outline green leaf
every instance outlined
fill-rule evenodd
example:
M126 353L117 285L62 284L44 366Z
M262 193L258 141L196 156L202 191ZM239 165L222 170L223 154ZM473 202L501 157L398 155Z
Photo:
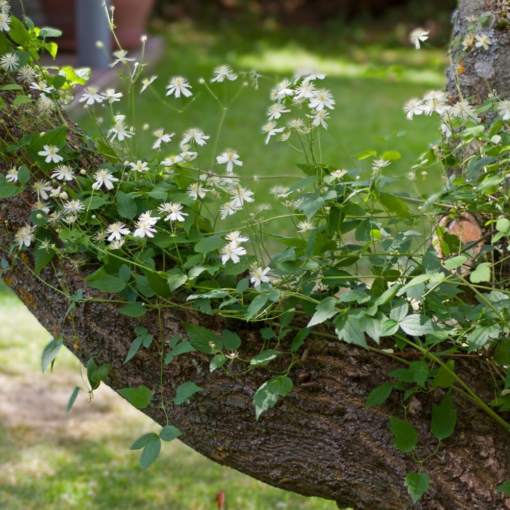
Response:
M214 372L216 369L220 368L224 365L227 360L227 357L222 353L218 353L211 359L210 366L210 372Z
M275 406L280 396L284 397L293 389L293 382L289 377L283 376L278 376L266 381L257 391L254 395L253 399L256 409L256 420L258 420L262 412L266 411L266 410Z
M34 259L35 265L35 273L39 274L44 267L51 262L55 255L55 253L52 248L44 249L41 248L41 243L46 240L47 241L54 242L54 237L50 234L41 234L40 239L36 242L35 247L35 255Z
M480 325L476 326L474 330L469 333L466 339L468 346L468 354L484 346L488 343L491 338L494 339L498 338L500 334L500 326L496 324L492 324L487 326Z
M106 379L108 376L111 366L110 364L103 364L101 367L93 369L90 373L89 376L90 382L98 386L99 386L100 382Z
M168 353L165 359L165 364L169 364L173 359L174 357L184 353L195 352L195 348L192 346L190 342L184 342L180 343L174 347L170 353Z
M490 282L491 278L491 263L480 263L476 268L470 275L470 281L473 283Z
M30 171L26 165L22 165L18 171L18 180L21 184L25 184L29 181L31 176Z
M274 350L270 349L262 352L257 355L251 360L250 365L255 366L263 365L264 366L268 364L269 362L277 357L279 353Z
M33 100L31 97L24 95L17 95L13 102L13 106L19 106L24 104L28 104L33 102Z
M147 308L145 307L143 303L138 302L134 302L126 305L120 308L119 311L122 314L131 317L140 317L144 316L147 312Z
M89 197L88 197L83 200L83 203L85 207L85 210L93 210L97 209L101 207L107 203L107 200L103 197L94 195Z
M448 388L452 387L455 382L455 364L454 360L450 360L445 364L446 368L442 366L439 369L434 379L433 383L433 387Z
M149 444L158 440L159 436L155 433L151 432L153 433L149 433L145 434L138 439L130 448L132 450L138 450L144 448Z
M176 405L180 405L184 403L196 393L202 390L198 385L191 381L187 381L182 384L178 387L176 391L176 395L173 400Z
M427 363L423 360L412 362L409 369L413 371L413 379L416 383L422 387L425 387L425 382L427 381L429 373L429 369Z
M365 406L366 410L376 406L381 405L388 399L395 384L391 383L386 383L379 386L374 389L369 395L366 402Z
M391 430L395 437L394 436L393 442L398 449L405 453L412 451L415 447L418 441L418 437L415 428L408 422L394 417L390 417L390 422Z
M468 259L468 257L464 255L460 255L447 259L444 263L444 265L446 269L451 270L455 269L463 265Z
M47 37L59 37L62 35L62 31L54 28L47 27L43 27L39 32L39 36L44 38Z
M214 354L214 353L211 347L211 343L220 348L221 342L217 335L205 327L184 323L185 329L192 345L196 350L205 354Z
M432 410L432 415L431 430L435 437L439 440L445 439L451 436L455 427L457 417L457 413L453 406L453 401L451 392L448 392L439 405L433 403Z
M388 152L384 152L381 158L388 161L396 160L401 159L401 155L399 152L395 151L386 151Z
M60 350L63 344L63 337L58 337L60 338L55 338L49 342L43 350L41 364L43 374L50 364L54 361Z
M304 343L306 339L309 335L311 333L310 329L306 328L303 328L297 333L293 340L291 344L291 352L296 352Z
M387 318L383 323L382 322L380 336L383 337L388 336L392 336L398 331L399 327L399 325L395 320Z
M410 219L411 217L407 204L400 198L395 196L388 193L380 193L379 198L380 202L387 211L395 213L400 219Z
M180 269L176 268L177 269L172 270L172 274L168 278L167 282L169 286L171 292L174 292L176 289L185 284L188 279L187 275L184 274Z
M405 484L412 499L415 504L421 497L429 488L429 476L425 473L407 473L405 480Z
M241 345L241 339L237 334L232 332L228 330L224 330L222 333L222 341L224 349L231 351L238 350Z
M248 308L246 320L250 320L259 313L259 312L266 304L269 298L268 294L258 294L250 304Z
M20 20L13 16L10 21L9 27L9 31L8 33L10 38L16 43L20 45L26 45L30 40L30 35L28 31Z
M75 388L72 393L67 406L66 410L66 414L68 414L71 410L76 400L80 390L80 387L75 387Z
M194 248L195 252L199 253L204 254L214 251L220 248L223 243L221 236L217 235L211 236L206 237L197 243Z
M496 223L496 227L497 231L504 233L508 232L510 228L510 221L506 218L499 218Z
M499 493L503 493L507 495L510 495L510 479L506 479L501 485L499 485L496 492Z
M131 404L138 409L143 409L147 407L152 399L153 395L151 391L146 387L142 385L139 389L133 388L127 388L118 390L118 393L122 396Z
M158 436L157 440L151 441L143 450L140 459L140 466L144 472L157 458L161 450L161 441Z
M137 212L137 206L134 199L129 195L121 191L118 191L116 199L117 209L120 216L127 219L132 219L136 216Z
M109 293L117 293L122 291L125 287L125 282L120 278L109 275L104 275L92 282L88 283L89 287L90 287Z
M125 360L124 363L126 363L134 357L138 351L141 346L144 339L144 337L140 336L136 338L135 339L131 345Z
M310 328L325 321L329 319L338 313L335 309L338 300L334 297L327 297L317 305L316 310L313 316L309 322L306 328Z
M168 442L173 440L174 439L175 439L181 435L181 433L179 429L173 426L169 425L168 425L164 427L163 428L160 433L160 438L164 441Z
M434 332L433 322L428 317L421 315L417 314L413 314L406 317L401 321L400 320L399 325L406 334L413 336L420 336Z

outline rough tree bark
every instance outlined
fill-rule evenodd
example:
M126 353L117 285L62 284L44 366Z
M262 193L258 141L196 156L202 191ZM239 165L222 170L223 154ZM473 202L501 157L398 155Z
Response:
M307 354L289 376L294 380L294 390L256 423L251 398L268 374L256 371L247 376L230 378L218 371L211 374L208 369L208 357L199 353L183 354L163 371L165 399L173 397L176 387L186 380L193 380L203 388L188 404L168 409L172 423L183 432L182 440L201 454L279 488L335 500L340 508L350 506L356 509L477 509L481 510L510 508L510 500L496 493L496 487L510 475L510 444L508 432L468 401L457 397L458 421L456 434L446 441L439 454L427 462L426 469L431 478L430 490L414 507L403 483L406 472L418 470L408 455L400 453L392 443L388 416L402 417L402 409L397 396L392 397L384 406L369 410L364 409L367 395L399 364L391 359L336 341L311 338L305 346ZM124 366L123 361L134 337L133 328L142 324L158 338L157 319L149 314L141 319L132 319L119 314L114 304L90 303L76 307L73 326L65 314L69 304L64 295L47 287L20 262L10 259L11 265L5 280L49 332L65 337L65 345L85 363L92 356L100 363L110 363L112 367L107 382L113 389L146 385L159 396L160 361L156 349L144 350ZM507 45L508 33L506 26L502 30L494 28L493 37L500 44L486 54L461 55L466 71L459 76L464 93L483 97L486 88L475 72L480 63L494 71L490 82L501 92L510 90L506 77L510 53ZM245 356L258 352L260 343L259 327L179 309L165 313L163 319L165 334L184 333L181 322L198 323L215 331L234 329L242 337ZM29 219L33 195L25 193L0 201L0 247L8 250L13 241L13 233ZM430 434L430 398L437 402L442 395L423 396L411 420L420 433L420 453L424 455L435 450L436 441ZM458 363L458 370L477 393L488 401L493 397L491 375L478 363ZM457 41L465 28L464 15L491 11L497 25L504 2L467 0L462 4L454 36ZM71 294L86 286L82 275L69 264L60 268L69 284ZM15 137L21 132L6 114L0 128L0 136L7 140L7 128ZM102 162L83 147L81 167L95 167ZM52 269L47 266L39 277L58 289L59 283ZM162 411L148 408L144 412L157 422L164 423ZM11 166L5 155L0 164L0 171L5 173ZM12 103L13 92L2 91L7 104ZM70 135L68 142L74 146L77 140ZM98 292L87 288L87 296ZM454 60L461 54L454 51Z

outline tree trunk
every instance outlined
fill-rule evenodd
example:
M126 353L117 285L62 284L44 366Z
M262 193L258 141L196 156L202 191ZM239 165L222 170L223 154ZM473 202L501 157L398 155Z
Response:
M174 396L176 387L190 379L204 388L183 405L167 408L171 423L181 429L183 442L209 458L277 487L309 496L318 496L336 501L341 509L350 506L356 509L477 509L482 510L510 508L510 500L496 493L497 486L510 475L510 444L508 432L467 400L457 397L458 421L455 435L444 442L439 454L427 461L425 468L431 479L430 489L414 507L403 482L406 473L417 470L416 464L393 445L388 416L402 417L402 408L397 395L392 396L383 406L368 410L364 409L367 395L383 381L391 370L401 367L398 361L337 341L326 341L321 337L307 339L300 367L296 366L289 375L294 383L294 390L256 421L252 398L255 391L267 378L267 372L260 370L245 376L228 377L220 371L209 373L209 357L196 352L179 356L160 373L160 358L156 348L140 351L127 365L123 362L134 337L134 326L143 325L161 342L157 317L149 313L141 319L133 319L120 314L113 303L90 302L76 307L73 322L66 315L70 302L58 289L63 278L68 281L70 295L82 287L87 296L100 296L99 292L86 287L83 277L70 263L60 266L58 278L49 266L37 277L27 268L35 266L25 255L15 260L5 254L10 249L15 231L29 221L33 196L26 190L22 195L0 200L0 249L10 264L4 278L44 327L54 335L63 335L67 347L84 363L93 356L99 364L110 363L112 368L106 383L114 389L147 385L160 401L160 375L163 379L165 401ZM178 332L185 335L182 322L200 324L218 332L225 328L237 332L243 339L243 357L254 356L260 349L259 326L210 316L177 308L162 314L164 339ZM430 433L430 406L442 397L438 389L434 395L420 395L421 404L410 419L420 435L419 451L422 457L435 450L437 442ZM456 362L456 370L486 402L493 398L492 376L481 364L461 360ZM494 38L502 41L500 48L483 55L484 66L492 66L499 93L510 90L505 78L510 51L503 46L508 37L506 31L494 31ZM477 56L464 57L465 72L460 78L468 94L485 95L485 85L475 73ZM7 131L21 137L12 105L13 92L1 91L7 104L0 130L1 139L8 140ZM455 30L455 41L462 35L465 14L495 9L496 2L467 0L461 5L459 22ZM96 167L102 163L84 147L80 167ZM161 409L147 408L144 412L159 424L167 423ZM5 174L13 162L4 153L0 171ZM70 134L67 142L76 147L77 140ZM41 279L54 287L49 289Z

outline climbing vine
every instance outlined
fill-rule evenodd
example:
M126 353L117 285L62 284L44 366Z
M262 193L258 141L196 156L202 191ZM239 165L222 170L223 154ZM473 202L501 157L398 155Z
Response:
M429 167L440 164L444 173L443 190L432 196L413 196L391 190L397 180L384 175L384 169L401 156L397 151L367 152L351 159L351 168L341 169L321 157L321 136L333 136L326 125L336 106L323 74L305 74L278 82L272 91L261 143L288 143L297 152L301 177L282 175L254 177L247 162L233 149L223 147L220 134L229 109L239 100L244 89L268 78L254 72L237 74L227 65L216 68L213 78L194 83L178 76L171 79L162 98L153 86L158 77L144 77L145 62L134 62L123 49L115 52L113 64L124 81L123 92L86 87L90 72L69 67L41 67L40 56L44 51L56 57L58 30L36 28L27 17L22 22L10 13L8 1L0 1L0 107L5 135L0 146L2 160L15 163L0 175L0 199L21 195L33 204L24 226L12 233L13 244L2 247L1 275L8 280L11 267L20 263L69 302L65 314L72 322L75 309L89 302L112 303L125 317L140 318L152 312L158 323L150 332L142 323L136 327L124 362L129 364L141 349L157 349L161 361L160 392L144 387L120 389L119 393L137 408L160 407L168 421L159 434L146 434L131 446L142 450L141 465L144 470L158 457L162 441L171 441L181 434L168 418L167 408L184 404L202 389L192 380L181 383L171 401L163 397L163 368L180 356L196 351L210 356L210 368L239 378L251 371L264 371L268 378L253 395L255 419L292 391L291 367L302 363L303 345L321 337L346 342L402 362L368 397L366 408L382 405L395 392L402 402L402 415L389 417L395 446L415 459L417 470L406 475L405 483L414 502L429 488L426 460L447 446L457 421L453 395L465 397L510 431L502 413L510 408L510 300L508 267L510 146L510 102L489 88L482 105L462 97L456 102L438 90L405 105L406 116L437 115L441 118L440 141L424 153L407 178L413 181L425 178ZM176 135L168 128L155 131L151 156L142 159L136 139L136 96L154 93L165 107L179 115L192 105L197 93L208 94L219 109L219 128L214 136L194 127ZM248 360L243 356L242 340L234 330L213 331L200 325L185 324L186 335L169 336L160 317L164 309L194 311L235 320L260 323L260 352ZM495 399L485 403L455 371L457 356L485 365L494 377ZM409 410L420 394L431 393L437 401L431 408L431 434L438 440L435 451L421 451L417 431L407 418ZM76 99L86 109L97 131L85 133L75 127L63 112ZM476 18L463 44L466 51L487 51L492 41ZM89 396L108 378L110 365L98 366L94 359L84 360ZM57 336L43 351L42 370L52 366L65 339ZM260 203L253 189L265 177L278 182L271 190L272 203ZM84 287L70 294L63 264L84 275ZM417 48L428 39L427 31L417 30L410 37ZM202 154L205 144L213 144L214 159L208 162ZM81 389L76 387L69 400L69 413ZM57 286L44 281L48 271L56 276ZM288 231L284 234L275 226L287 220ZM114 34L113 12L106 10ZM93 164L82 166L85 154ZM498 490L509 493L507 481Z

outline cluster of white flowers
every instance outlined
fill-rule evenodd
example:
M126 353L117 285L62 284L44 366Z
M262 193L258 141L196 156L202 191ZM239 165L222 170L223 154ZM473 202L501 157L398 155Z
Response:
M271 92L270 96L274 103L268 108L268 123L261 128L266 135L266 145L272 136L281 133L280 140L285 141L289 139L293 130L300 135L308 134L312 129L321 126L325 129L329 128L326 121L329 117L329 111L334 109L335 102L330 91L322 88L316 89L314 80L323 80L326 76L322 74L311 74L307 76L297 75L293 82L286 79L277 84ZM305 103L312 112L306 115L308 122L301 118L293 119L287 123L287 132L284 127L278 127L277 121L286 113L290 113L293 108L301 108Z
M221 249L221 259L223 264L226 264L230 259L235 264L240 263L240 256L246 255L247 253L246 249L240 245L244 242L248 242L249 238L242 236L240 231L234 231L226 236L226 240L231 241Z
M96 103L100 104L104 101L111 103L109 104L119 101L123 96L122 92L116 93L114 89L109 89L104 93L100 93L96 87L90 86L85 88L83 94L79 100L79 102L85 102L85 105L90 106Z
M452 133L452 128L451 124L453 119L457 118L463 121L470 121L479 124L481 120L468 100L461 100L452 105L448 105L446 93L442 91L431 91L426 94L422 100L418 99L412 99L404 106L404 110L409 120L413 120L413 116L424 114L431 115L436 112L442 119L441 129L445 137L450 137Z
M10 29L10 24L11 20L10 15L10 3L6 0L2 0L0 3L0 30L8 32Z
M464 38L462 43L465 50L474 51L475 49L482 48L487 52L492 44L491 39L488 34L482 33L477 34L469 33Z

